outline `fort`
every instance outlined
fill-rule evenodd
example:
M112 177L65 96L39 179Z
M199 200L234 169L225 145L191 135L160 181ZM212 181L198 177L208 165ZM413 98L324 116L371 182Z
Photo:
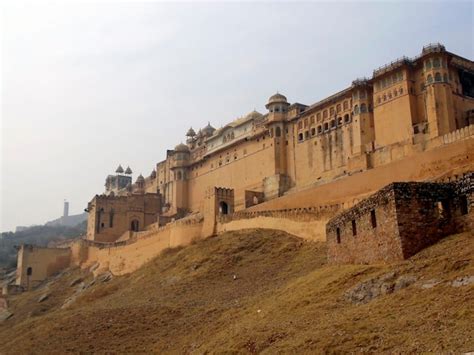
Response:
M329 261L333 263L361 263L390 262L406 258L450 233L462 230L472 230L474 126L474 62L446 50L442 44L432 44L423 48L421 54L413 58L403 57L373 71L372 78L355 79L349 87L313 104L290 103L284 95L277 93L268 99L265 113L253 111L217 129L208 124L197 131L191 128L185 133L185 141L166 151L166 159L157 163L148 177L139 175L133 183L131 169L120 166L106 178L105 191L91 200L87 206L88 218L87 234L65 250L52 250L23 246L19 250L17 285L27 288L62 268L71 265L89 266L98 265L97 270L108 270L117 275L132 272L167 248L181 245L227 231L251 228L279 229L308 240L327 240Z

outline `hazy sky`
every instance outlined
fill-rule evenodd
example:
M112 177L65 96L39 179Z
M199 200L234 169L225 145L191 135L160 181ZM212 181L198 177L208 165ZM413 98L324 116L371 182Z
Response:
M103 192L106 175L113 172L119 163L132 168L135 179L139 172L149 176L156 162L164 159L166 151L185 139L184 134L189 127L200 128L210 121L216 128L255 109L263 113L266 100L278 90L292 102L311 104L350 85L354 78L372 75L372 70L403 55L414 56L420 53L422 46L431 42L443 42L450 51L473 59L473 2L451 2L386 2L224 3L140 3L114 2L65 4L48 2L36 5L13 2L2 7L1 30L1 198L0 231L10 230L19 225L39 224L61 216L63 199L70 200L70 213L80 213L94 194Z

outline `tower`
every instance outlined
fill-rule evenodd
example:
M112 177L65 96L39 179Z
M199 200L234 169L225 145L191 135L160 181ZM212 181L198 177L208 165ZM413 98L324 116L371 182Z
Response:
M64 200L63 213L63 217L68 217L69 213L69 202L66 200Z

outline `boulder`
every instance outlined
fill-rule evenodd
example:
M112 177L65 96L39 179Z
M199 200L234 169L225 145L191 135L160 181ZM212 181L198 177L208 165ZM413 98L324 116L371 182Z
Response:
M0 309L0 323L4 322L12 316L13 316L13 313L10 312L6 309Z

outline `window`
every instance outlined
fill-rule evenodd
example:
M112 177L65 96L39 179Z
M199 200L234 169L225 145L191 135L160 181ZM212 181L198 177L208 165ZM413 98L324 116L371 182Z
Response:
M303 141L303 133L299 133L298 136L298 141Z
M352 232L353 236L356 236L357 234L356 221L354 220L351 221L352 228Z
M303 125L302 127L303 124L302 121L299 121L298 124L298 129L302 129Z
M109 227L112 228L113 226L114 211L113 208L110 212L109 217Z
M469 206L467 198L465 195L464 195L460 197L460 209L461 215L466 215L468 214Z
M432 65L431 66L431 61L429 58L425 63L426 70L427 69L431 69Z
M304 119L304 128L307 128L308 126L308 119L306 119L308 118Z
M403 88L399 88L399 94L402 95L404 91Z
M372 228L376 228L377 226L376 215L375 210L371 210L370 214L371 220L371 222Z
M344 123L349 123L350 122L350 118L348 114L347 113L344 117Z
M447 83L448 81L449 83L448 76L445 72L443 76L443 81Z
M344 110L347 110L348 108L348 103L349 102L345 101L344 100L343 105Z
M339 113L341 110L341 105L339 104L337 104L336 109L337 112Z
M336 128L336 121L335 120L331 120L330 125L331 123L331 129Z
M131 221L130 230L136 232L140 231L139 230L139 221L135 219Z
M336 230L336 239L338 244L342 243L341 242L340 228L338 227Z
M305 139L308 139L309 137L309 131L305 131Z
M439 68L441 66L440 61L440 59L438 58L434 58L433 61L433 67L435 68Z
M321 120L321 114L319 111L316 116L317 118L317 122L320 122Z
M27 276L31 276L32 274L32 267L28 267L27 270Z
M402 81L403 79L403 71L402 73L401 71L397 73L397 77L398 81Z
M360 112L362 113L366 113L367 111L367 107L365 103L362 103L360 107Z
M388 98L389 100L392 99L392 93L390 92L388 92Z
M281 129L280 127L276 127L275 133L276 135L276 137L280 137L281 135Z
M339 117L337 121L338 126L341 126L343 123L343 118L341 117Z
M317 128L317 133L320 134L322 133L322 127L320 124Z
M442 80L441 74L438 72L435 74L435 82L441 82Z
M314 124L315 122L315 118L313 114L310 118L310 124Z
M222 201L221 203L220 201L219 208L219 212L220 214L227 215L229 212L229 208L227 203Z
M329 111L325 110L323 112L323 118L327 118L328 116L328 112Z
M316 134L316 130L317 129L313 128L311 130L311 136L315 136Z
M393 93L394 97L397 97L398 95L398 91L395 89Z
M433 82L433 78L431 74L430 73L427 77L427 83L429 84Z
M333 116L335 112L335 111L334 107L331 107L330 110L330 116Z
M326 123L324 123L324 130L325 132L329 130L329 125L326 121Z
M380 104L381 102L381 98L379 95L377 98L377 103Z
M354 107L354 113L355 115L359 114L359 107L360 106L356 105Z

